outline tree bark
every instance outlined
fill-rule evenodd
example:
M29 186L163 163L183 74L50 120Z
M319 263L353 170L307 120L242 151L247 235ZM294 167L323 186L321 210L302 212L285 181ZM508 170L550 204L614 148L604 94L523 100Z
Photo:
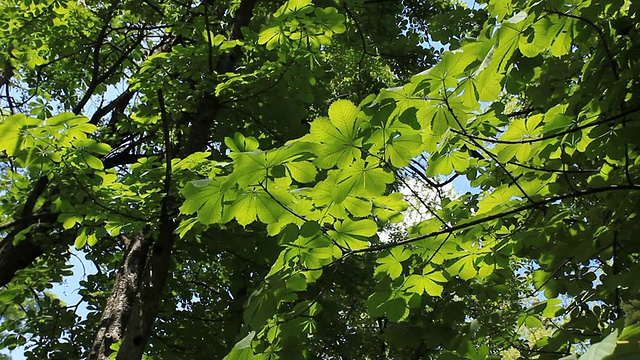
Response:
M47 213L33 214L34 207L38 199L45 191L49 182L47 177L41 177L35 184L28 197L18 219L1 227L11 229L4 238L0 242L0 287L8 284L15 275L17 271L26 267L30 264L39 256L44 252L41 246L31 241L31 237L27 234L25 238L16 244L14 244L14 240L19 234L30 226L55 221L57 216Z
M160 296L170 270L171 250L175 241L173 233L177 224L169 217L159 224L160 234L153 242L148 234L141 234L133 237L127 247L124 259L119 269L111 295L108 299L89 355L89 359L107 359L112 352L111 345L122 340L118 359L140 359L150 335L153 323L158 310ZM8 284L18 271L28 266L45 251L41 246L32 241L29 234L21 241L14 244L15 237L34 224L45 223L55 223L58 214L39 212L34 214L34 207L38 198L43 195L49 184L49 180L44 176L36 182L18 219L8 224L0 224L0 231L8 231L0 243L0 287ZM195 152L207 150L208 141L219 107L218 99L213 95L202 100L191 121L191 133L180 155L186 156ZM249 24L257 0L243 0L240 4L231 25L229 40L242 39L241 29ZM221 73L233 71L243 52L239 46L217 59L216 72ZM115 110L133 97L131 92L125 92L120 97L100 111L99 116L92 117L92 123L96 122L109 111ZM6 68L0 73L2 85L7 85L10 73ZM107 158L104 165L108 168L126 163L128 161L114 161L112 165Z
M144 284L135 300L134 308L129 318L118 354L117 360L140 360L151 333L153 324L159 308L162 292L170 270L171 258L171 252L175 239L174 231L177 225L169 219L161 225L160 233L151 250L147 266L144 270Z
M98 330L93 343L88 359L107 359L108 355L111 351L111 345L120 340L122 337L132 310L132 305L140 289L142 282L142 275L147 262L148 251L152 241L142 234L138 234L129 239L123 238L124 241L128 243L123 261L115 280L115 282L102 314Z
M39 256L43 253L43 250L36 244L30 241L29 237L28 237L14 245L13 240L18 233L14 230L7 235L0 243L0 286L7 285L13 278L18 270L23 269L29 265Z
M122 342L117 355L117 360L139 360L142 356L151 333L160 304L163 289L170 271L171 263L171 251L176 239L174 232L177 226L171 215L176 212L173 200L169 194L170 180L171 147L165 133L166 158L168 172L165 179L169 183L165 185L165 195L159 228L159 235L150 249L147 264L144 270L144 280L137 296L122 338ZM195 152L207 150L208 141L219 107L218 99L212 94L210 98L203 98L191 122L191 132L181 155L186 156ZM241 28L249 24L257 0L243 0L236 13L231 28L229 40L242 39ZM241 55L241 47L235 47L231 52L224 54L219 58L216 69L218 73L233 71ZM159 93L160 110L165 126L168 122L164 108L162 94ZM108 359L111 351L107 351L95 359ZM95 342L106 342L102 333L98 333Z
M212 127L214 119L219 109L218 99L213 95L210 97L201 101L196 113L193 118L189 138L186 149L186 154L191 154L195 152L207 150L208 141ZM239 40L243 38L241 28L248 25L253 14L253 9L258 0L243 0L240 4L236 13L234 21L231 27L229 40ZM232 51L221 55L217 62L216 69L217 73L221 74L233 71L242 53L240 46L236 46Z

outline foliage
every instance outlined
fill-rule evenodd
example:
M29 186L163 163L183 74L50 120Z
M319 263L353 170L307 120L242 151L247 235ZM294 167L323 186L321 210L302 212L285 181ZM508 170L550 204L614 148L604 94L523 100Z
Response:
M243 324L243 305L259 287L279 253L277 241L267 235L265 226L230 224L206 227L194 217L178 214L183 200L180 190L193 189L190 181L225 172L228 150L248 149L253 135L264 149L305 134L310 120L327 110L331 100L348 97L355 101L378 89L403 82L437 58L438 50L420 44L429 37L417 24L431 22L437 29L435 15L446 12L464 20L441 27L458 36L478 22L463 15L484 13L446 2L309 2L206 1L188 4L177 1L70 1L4 1L0 6L0 249L0 307L2 348L23 352L27 358L141 358L142 349L156 358L224 357L246 334ZM365 299L351 301L355 282L341 270L335 273L349 280L325 299L337 312L326 320L328 325L341 331L322 330L324 338L306 349L292 340L288 346L309 354L358 355L357 348L338 344L347 336L366 349L378 341L377 319L360 319ZM50 292L58 281L78 282L79 301L67 304ZM285 168L299 179L312 179L312 165L302 161ZM376 263L372 258L357 261L363 280ZM70 255L83 259L83 271L69 264ZM358 312L338 314L337 309L350 302ZM238 130L248 136L224 142ZM140 340L138 329L152 321ZM452 35L439 34L438 39L456 41ZM373 283L361 283L361 291ZM288 282L300 285L300 278Z
M373 256L379 265L371 275L377 283L367 300L368 316L401 323L443 297L463 298L470 293L489 305L510 292L503 284L525 268L528 281L522 291L537 295L531 305L477 314L455 328L456 339L447 338L435 331L428 334L434 343L426 347L441 357L468 358L497 357L499 350L511 347L543 358L567 354L587 339L597 340L609 328L623 328L621 302L635 300L639 290L634 278L638 270L636 241L639 179L637 108L636 28L628 23L637 16L637 6L623 2L609 4L578 2L489 2L490 17L478 38L464 42L458 50L444 53L437 65L417 75L405 86L383 90L358 105L339 99L328 108L328 116L315 119L308 134L272 150L259 150L256 140L251 148L231 148L232 167L217 175L188 185L183 192L186 200L180 211L185 214L197 213L202 224L236 222L243 226L258 221L266 224L270 235L280 235L281 252L260 289L250 297L244 319L256 334L255 350L267 354L279 353L285 338L296 336L314 337L313 319L323 301L307 297L306 290L357 255ZM433 216L409 228L405 238L387 243L377 236L389 222L398 222L407 205L390 185L402 180L402 170L412 164L424 181L437 187L437 176L464 176L476 191L427 205ZM602 358L613 353L617 336L611 335L592 347L580 358ZM554 326L553 333L529 344L518 336L518 329ZM451 303L438 314L443 317L458 310ZM497 316L510 324L498 328L490 318ZM476 294L477 287L497 287L492 293ZM497 340L487 348L487 335ZM384 354L393 357L393 349L383 349Z
M632 2L490 0L477 11L446 2L407 1L377 6L377 1L259 3L244 0L212 3L144 2L11 1L0 6L3 102L0 136L2 199L0 203L0 273L11 274L0 294L6 349L25 344L29 358L73 357L139 359L143 353L162 359L216 357L229 359L372 358L494 359L514 352L525 358L630 358L638 355L637 323L622 320L624 305L631 318L639 290L636 280L639 248L636 240L640 174L638 111L638 6ZM88 311L81 316L46 290L69 273L67 247L81 249L97 271L82 281L79 292ZM427 40L446 42L449 52L424 46ZM445 195L453 182L458 195Z

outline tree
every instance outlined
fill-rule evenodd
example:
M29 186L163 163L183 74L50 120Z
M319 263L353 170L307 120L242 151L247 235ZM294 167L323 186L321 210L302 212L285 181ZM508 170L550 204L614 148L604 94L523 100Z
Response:
M26 341L23 333L52 331L54 335L39 335L32 356L81 357L91 348L90 358L105 358L115 348L119 359L140 358L148 342L147 353L162 358L201 357L229 353L228 358L501 358L507 350L531 358L630 356L637 356L637 325L623 323L623 304L634 304L639 250L634 238L638 208L637 6L631 2L606 3L576 2L491 1L477 12L434 2L434 9L409 2L378 10L399 15L412 35L422 39L452 39L435 66L365 99L363 95L392 77L414 73L431 59L385 62L377 45L389 40L362 29L390 29L396 21L375 27L367 3L323 4L298 1L260 6L248 0L231 5L146 2L143 9L133 3L48 5L53 12L33 3L7 8L9 19L27 17L21 30L44 35L23 46L23 35L9 22L6 64L3 79L8 110L33 111L33 117L17 114L4 117L0 133L6 194L2 207L5 220L0 266L12 281L2 293L16 304L37 301L25 308L26 324L12 305L9 345ZM96 310L74 328L72 307L56 314L41 291L64 274L65 243L83 247L101 271L84 284L83 294ZM472 189L455 198L412 194L430 216L380 240L381 231L402 220L408 206L401 191L417 179L435 192L464 177ZM56 111L70 108L79 114L93 96L125 84L130 87L97 109L91 119ZM53 94L60 109L15 100L18 85L27 87L37 100ZM415 24L447 24L446 15L470 22L425 34ZM88 80L65 59L84 59L92 71ZM219 325L183 333L185 319ZM39 58L53 46L60 57L49 63ZM475 19L484 23L479 31L469 32ZM97 336L85 331L98 323ZM38 322L53 312L54 322ZM418 7L429 12L411 17ZM333 73L318 64L335 65Z
M472 29L483 13L444 2L324 2L294 1L280 3L246 0L225 2L135 1L4 1L0 6L0 54L3 67L0 71L0 176L2 199L0 203L0 317L3 349L26 344L28 358L108 358L118 348L117 359L140 359L143 353L165 358L225 356L245 334L243 305L260 285L280 250L275 240L266 236L265 226L226 225L206 227L178 210L184 200L179 192L193 180L226 171L222 163L230 149L224 139L238 131L258 139L264 149L303 135L316 114L326 113L330 100L345 97L357 102L374 89L396 85L435 60L438 52L422 45L429 37L416 25L425 22L438 23L436 15L450 11L463 21L442 25L443 31L457 35ZM81 283L82 303L64 304L46 289L70 275L69 245L81 250L97 271ZM368 328L377 321L339 315L326 320L343 325L344 333L327 333L325 342L316 342L314 351L330 353L334 340L353 327ZM346 283L344 293L333 298L337 307L349 297ZM253 138L236 136L236 140L250 147ZM87 315L78 315L77 310L87 306ZM362 335L362 344L376 338Z
M420 324L412 317L427 311L431 316L430 342L404 343L393 349L383 342L378 356L401 359L402 350L414 346L416 357L481 359L497 357L511 347L527 358L576 358L571 352L585 352L582 358L631 357L638 356L637 325L624 326L622 304L637 300L638 245L634 238L637 228L639 177L638 116L637 6L629 2L606 3L501 1L488 3L489 18L477 38L465 40L456 51L445 52L437 65L413 77L407 85L382 91L357 105L347 100L334 101L325 116L313 120L309 133L274 149L260 151L257 141L236 136L227 139L233 164L227 170L184 187L186 200L180 211L185 214L197 213L200 224L263 222L271 235L281 234L282 251L263 284L248 300L246 320L253 331L235 352L276 354L288 338L303 335L314 339L314 320L323 300L305 293L357 257L373 257L379 265L369 278L376 283L367 300L368 316L402 324ZM383 243L377 235L387 223L399 221L407 205L392 185L401 181L407 168L435 190L457 176L464 176L475 190L439 203L423 203L433 216L409 228L406 237ZM473 312L473 300L487 307L513 294L513 283L522 301L510 308L501 305L489 311ZM552 328L540 338L523 336L522 329ZM463 320L452 320L460 311L458 301L467 305ZM594 346L581 351L590 341ZM326 291L322 285L314 294ZM439 327L451 329L451 336Z

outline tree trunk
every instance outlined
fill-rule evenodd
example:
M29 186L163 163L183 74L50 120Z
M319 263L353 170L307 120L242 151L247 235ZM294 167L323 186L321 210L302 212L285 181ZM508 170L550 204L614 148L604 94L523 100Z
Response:
M8 284L18 271L28 266L39 256L44 252L41 246L31 241L31 237L27 233L26 238L14 245L14 240L22 231L26 230L29 226L56 221L57 217L55 214L43 213L33 214L34 207L38 199L45 191L49 182L47 177L41 177L35 184L28 197L18 219L12 222L6 224L0 225L0 232L11 229L4 238L0 242L0 287Z
M108 355L111 351L111 345L120 340L123 335L132 310L132 305L140 289L142 282L142 275L147 262L148 251L152 241L142 234L137 234L130 240L123 237L124 241L128 243L123 261L115 280L115 283L102 314L100 324L88 359L107 359Z
M172 221L165 221L161 226L159 236L151 249L149 261L144 271L144 284L135 300L134 308L129 319L118 354L117 360L141 359L147 342L150 336L153 324L159 308L162 292L170 270L171 252L175 239L174 231L177 225Z
M171 215L177 212L169 193L170 183L170 166L168 172L165 179L169 183L165 185L165 195L159 228L159 234L149 249L145 268L135 267L136 279L143 279L136 296L117 296L117 292L127 287L121 283L131 279L133 275L117 277L114 292L109 298L106 306L103 318L118 319L102 325L96 334L93 348L97 352L92 352L90 359L107 359L111 353L110 345L121 340L117 360L140 360L153 329L153 324L159 308L163 289L171 267L171 251L176 240L174 232L177 225ZM208 98L202 99L201 103L191 120L190 133L186 146L182 147L182 157L198 151L206 151L210 134L219 109L218 100L212 95ZM243 0L236 13L231 28L229 40L242 39L241 28L249 24L257 0ZM220 73L233 71L241 54L240 46L221 56L215 69ZM126 268L126 261L118 271L126 275L131 269ZM161 99L160 100L162 116L166 116ZM168 151L171 146L165 137L165 144ZM113 324L113 331L108 332L108 324ZM170 152L165 159L170 165ZM126 326L122 327L126 321Z

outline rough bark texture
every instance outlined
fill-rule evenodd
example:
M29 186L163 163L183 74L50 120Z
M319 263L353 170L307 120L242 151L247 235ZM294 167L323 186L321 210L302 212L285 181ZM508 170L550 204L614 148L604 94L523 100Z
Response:
M9 86L10 80L12 78L13 74L13 67L10 60L9 59L5 60L2 70L1 68L0 71L0 89L4 86ZM11 53L11 49L9 49L8 53Z
M140 289L142 282L142 276L147 260L148 252L152 241L140 233L128 241L127 248L122 264L117 274L113 288L102 314L100 324L88 359L108 359L108 355L111 351L110 346L121 339L132 310L132 305Z
M134 307L126 327L126 331L117 359L141 359L145 346L150 336L153 324L159 308L162 291L170 271L171 253L175 240L174 232L177 226L172 216L172 210L174 206L174 200L171 195L172 179L172 172L171 161L173 157L173 146L170 139L171 122L165 107L163 92L159 89L158 98L163 128L165 160L166 165L165 172L164 191L165 195L162 202L161 210L159 234L149 254L149 260L144 270L144 275L143 285L135 300Z
M140 290L126 328L118 354L117 360L137 360L141 359L160 305L161 295L169 273L171 260L171 252L175 239L174 231L177 225L172 221L166 221L160 229L160 235L153 245L147 265L144 272L144 285Z
M144 282L136 301L124 334L117 358L119 360L140 360L151 333L154 321L159 307L163 289L170 271L171 257L171 250L176 239L174 232L177 225L169 215L173 206L171 197L166 197L161 218L159 235L152 247L144 275ZM181 155L186 156L195 152L206 150L210 133L219 108L218 100L212 94L211 98L203 99L197 111L192 120L191 132L186 146ZM230 40L242 39L241 28L249 24L257 0L243 0L238 8L230 34ZM221 56L217 64L216 70L220 73L233 71L241 55L241 49L237 47L230 52ZM162 99L159 95L161 108L163 107ZM164 117L164 109L161 109ZM167 144L169 150L171 144Z
M142 357L145 347L152 332L153 324L159 308L163 289L170 271L171 263L171 251L176 240L174 232L177 225L170 215L174 206L171 199L168 195L168 187L166 187L167 195L164 202L158 236L151 248L144 273L144 279L122 338L122 342L117 356L117 360L138 360ZM191 120L191 131L187 144L182 150L183 157L198 151L203 151L207 149L209 137L219 108L218 100L213 95L209 98L203 99L196 113ZM230 40L242 39L241 28L249 24L257 0L243 0L236 13L230 34ZM230 52L221 56L218 61L216 68L217 72L221 73L233 71L241 55L241 49L237 47ZM168 152L167 157L170 164L171 152L171 145L165 141ZM162 98L159 93L162 116L165 117ZM104 358L108 357L109 352L105 352ZM101 341L98 336L95 341ZM169 173L166 179L170 179Z

